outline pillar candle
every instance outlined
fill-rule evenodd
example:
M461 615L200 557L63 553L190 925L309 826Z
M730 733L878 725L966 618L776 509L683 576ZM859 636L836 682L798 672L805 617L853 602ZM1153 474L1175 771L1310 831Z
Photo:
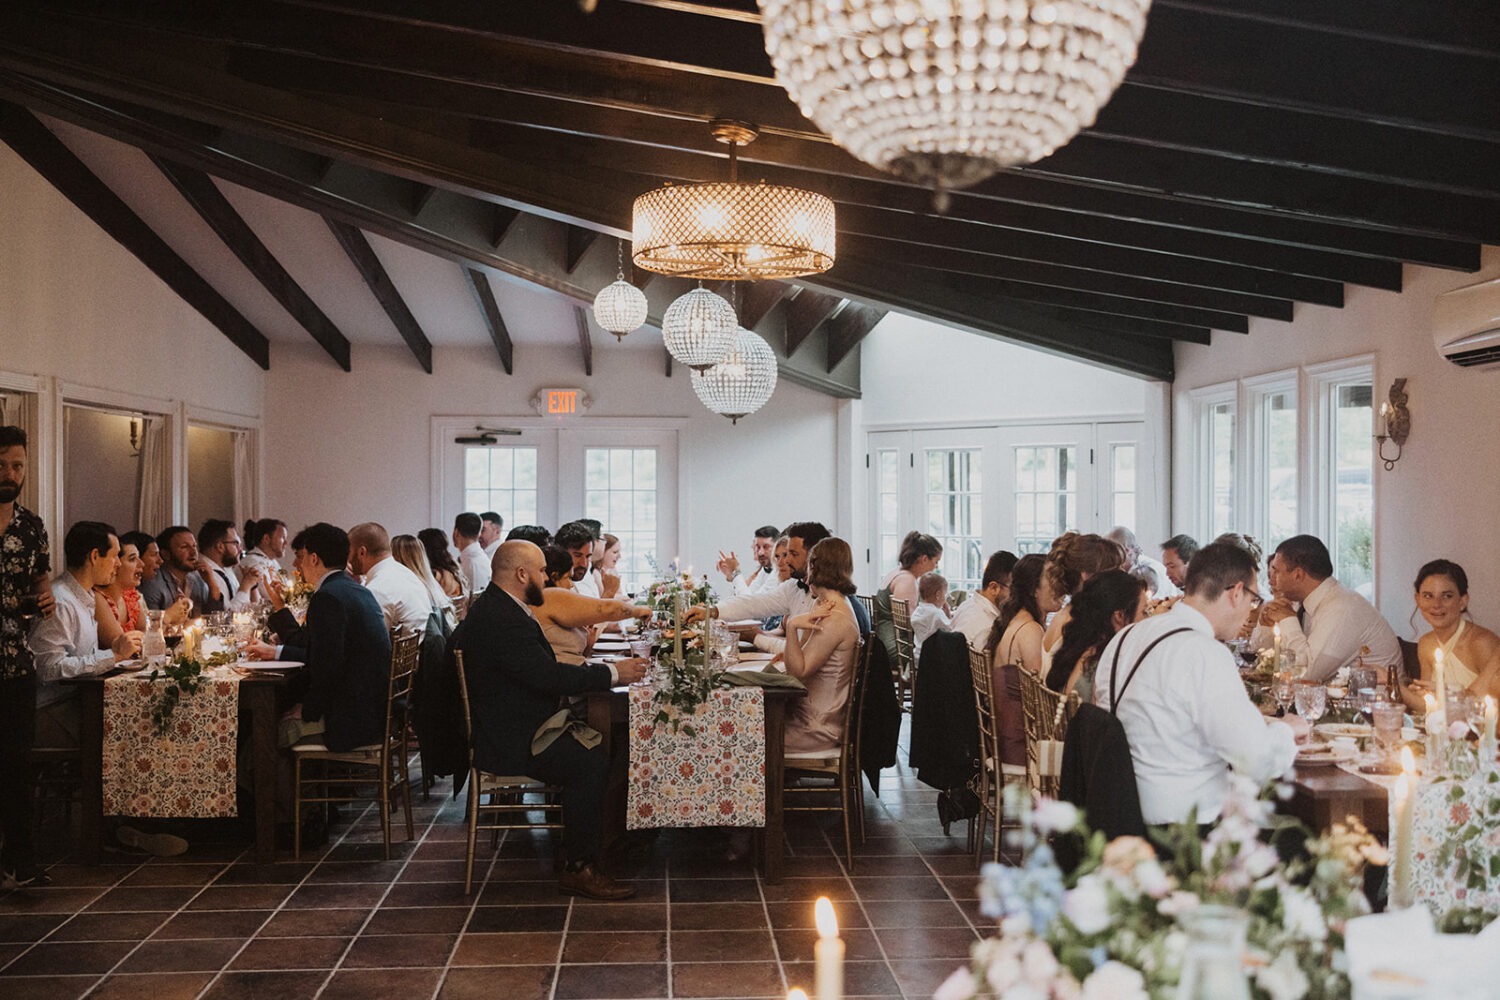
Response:
M1275 669L1279 671L1282 652L1282 635L1279 621L1273 625L1273 650L1275 661Z
M1447 708L1447 691L1445 675L1444 650L1440 647L1435 650L1434 657L1434 685L1438 708L1446 720Z
M1447 739L1445 714L1438 709L1435 697L1431 692L1424 696L1426 708L1425 728L1427 735L1427 750L1429 766L1429 773L1435 773L1440 763L1442 753Z
M842 1000L843 990L843 966L845 946L838 934L837 920L831 903L827 897L819 897L815 905L815 917L819 938L815 945L815 988L817 1000Z
M806 992L799 988L792 988L787 995L787 1000L808 1000L808 996Z
M683 621L684 617L684 593L679 586L674 599L674 655L675 661L680 668L683 662L682 634L684 629Z
M1390 902L1393 909L1404 909L1413 905L1413 856L1414 812L1417 789L1414 758L1409 747L1404 747L1401 754L1402 771L1391 791L1392 831L1395 853L1392 864Z
M1496 763L1497 743L1497 710L1497 700L1492 696L1486 696L1484 700L1485 711L1484 716L1484 726L1479 746L1481 763L1487 766L1492 766Z

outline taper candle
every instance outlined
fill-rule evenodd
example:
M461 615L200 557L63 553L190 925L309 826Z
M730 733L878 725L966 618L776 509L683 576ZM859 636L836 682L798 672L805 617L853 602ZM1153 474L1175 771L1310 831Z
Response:
M1413 863L1414 811L1417 789L1414 758L1409 747L1403 747L1401 754L1402 771L1391 791L1391 825L1395 850L1392 866L1390 902L1393 909L1404 909L1413 905Z
M845 944L839 937L836 916L830 900L826 897L819 897L815 904L815 921L820 938L815 944L815 988L817 1000L843 1000L843 967Z
M1434 686L1437 702L1437 707L1446 720L1447 712L1447 690L1445 674L1445 658L1443 649L1439 646L1434 653Z

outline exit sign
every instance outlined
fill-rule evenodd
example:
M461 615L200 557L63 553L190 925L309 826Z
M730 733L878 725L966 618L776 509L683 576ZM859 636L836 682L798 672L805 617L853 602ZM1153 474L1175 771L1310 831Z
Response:
M543 416L564 417L580 415L587 411L592 401L586 392L577 388L543 388L532 398L532 403L537 412Z

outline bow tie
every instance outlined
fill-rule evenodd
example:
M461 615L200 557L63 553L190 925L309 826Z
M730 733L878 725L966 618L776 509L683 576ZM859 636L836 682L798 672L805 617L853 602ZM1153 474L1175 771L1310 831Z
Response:
M803 592L809 592L809 587L805 580L801 579L797 579L796 582L798 588Z

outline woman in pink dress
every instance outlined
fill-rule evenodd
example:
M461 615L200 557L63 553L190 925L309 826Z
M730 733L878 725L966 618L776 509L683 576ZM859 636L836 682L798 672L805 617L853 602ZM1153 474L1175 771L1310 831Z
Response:
M818 542L809 554L806 583L818 605L810 612L785 620L787 640L783 658L787 672L801 679L808 692L789 709L785 732L785 746L787 753L819 753L836 751L843 738L844 714L860 649L860 631L848 599L857 591L852 579L852 554L846 541L831 537Z

